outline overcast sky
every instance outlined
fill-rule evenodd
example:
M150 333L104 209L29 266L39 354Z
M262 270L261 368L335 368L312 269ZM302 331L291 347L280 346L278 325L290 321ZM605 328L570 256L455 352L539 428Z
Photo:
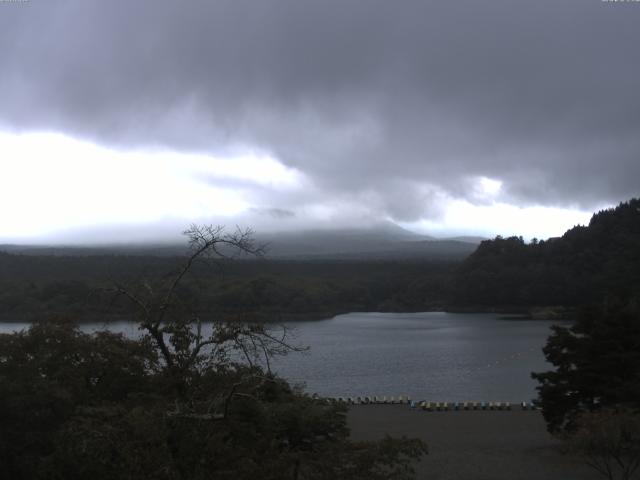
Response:
M556 236L575 224L588 222L591 212L640 194L640 2L609 2L598 0L398 0L273 0L149 1L29 0L0 2L0 241L127 240L172 235L191 221L249 225L261 230L366 226L389 220L412 230L443 236L458 234Z

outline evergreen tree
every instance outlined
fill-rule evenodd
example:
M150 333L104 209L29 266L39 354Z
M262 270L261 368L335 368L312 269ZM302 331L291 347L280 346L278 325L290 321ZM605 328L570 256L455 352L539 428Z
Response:
M604 407L626 407L640 410L640 305L637 298L626 302L608 301L597 307L585 308L574 325L568 328L555 326L544 350L547 360L557 368L553 371L531 374L538 382L539 401L549 430L553 432L570 432L574 429L576 420L583 413L598 410Z

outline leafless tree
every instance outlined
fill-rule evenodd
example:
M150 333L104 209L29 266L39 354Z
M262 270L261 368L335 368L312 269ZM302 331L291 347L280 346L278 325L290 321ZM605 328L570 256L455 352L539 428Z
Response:
M270 374L271 367L270 358L275 355L303 349L292 345L287 341L287 331L284 326L278 331L272 331L263 324L246 321L231 321L214 316L214 312L207 313L206 334L201 315L191 302L183 300L179 289L198 261L216 265L222 259L243 256L261 257L265 250L255 243L252 230L238 228L232 233L227 233L222 226L192 225L183 233L188 237L189 250L184 262L176 271L161 280L146 279L127 285L116 283L112 291L128 299L134 310L141 329L159 351L166 370L178 378L202 365L211 368L216 365L224 365L232 355L240 355L250 366L261 360Z

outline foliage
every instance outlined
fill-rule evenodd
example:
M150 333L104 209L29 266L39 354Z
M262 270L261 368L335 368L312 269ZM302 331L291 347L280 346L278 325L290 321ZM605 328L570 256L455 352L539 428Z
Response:
M454 305L493 306L524 306L549 305L580 306L611 295L625 298L640 293L640 198L619 204L616 208L595 213L587 227L577 226L567 231L562 237L525 243L522 237L501 238L482 242L476 251L462 264L454 278L452 294Z
M586 412L596 411L604 407L619 407L640 408L640 304L636 299L625 302L609 301L598 307L585 308L574 325L569 328L556 326L544 349L546 359L557 368L553 371L531 374L541 383L538 387L539 401L550 432L569 431L576 429L576 420Z
M202 315L213 311L235 316L258 315L265 320L313 317L322 318L349 311L421 311L442 308L448 301L451 272L458 263L450 261L414 260L410 261L338 260L274 260L266 258L253 259L249 257L233 261L221 259L215 268L199 263L193 265L191 274L181 285L181 296L193 298ZM16 320L41 318L51 311L63 312L71 316L101 320L107 317L124 317L130 314L129 303L123 298L115 300L109 295L98 295L97 292L115 283L126 284L136 283L140 279L162 278L169 271L180 268L182 259L177 257L112 255L62 256L41 256L6 254L0 253L0 319Z
M585 413L578 418L575 432L570 435L567 439L570 450L582 456L585 462L608 479L613 480L619 476L622 480L630 480L640 466L640 416L637 412L621 409L607 409L592 413Z
M198 262L234 251L257 253L248 231L226 236L221 228L193 227L187 232L192 249L184 264L169 276L113 286L110 291L126 299L137 317L142 334L135 341L109 332L84 333L71 323L51 320L34 324L29 330L0 337L0 477L14 479L189 479L354 479L411 478L412 464L427 451L420 440L386 438L379 442L351 442L346 424L345 407L305 395L268 371L269 356L295 349L263 326L217 319L212 330L206 332L192 302L196 300L180 287ZM255 360L262 355L268 363L265 372Z
M148 396L154 389L153 380L159 371L157 355L147 342L134 342L109 332L101 332L91 336L81 333L70 324L49 321L33 325L28 332L0 336L0 390L4 393L0 397L0 461L2 478L36 478L37 470L43 468L42 460L50 457L57 445L56 436L84 406L101 406L124 405L137 396Z

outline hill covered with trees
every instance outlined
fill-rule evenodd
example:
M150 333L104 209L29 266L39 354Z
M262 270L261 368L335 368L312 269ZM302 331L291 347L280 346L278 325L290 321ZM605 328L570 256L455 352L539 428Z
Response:
M527 243L521 237L497 238L482 242L474 253L465 260L457 271L452 284L452 304L457 306L496 307L523 307L559 305L573 307L589 303L607 296L626 298L640 293L640 199L636 198L620 204L614 208L595 213L587 226L577 226L569 230L561 237Z

